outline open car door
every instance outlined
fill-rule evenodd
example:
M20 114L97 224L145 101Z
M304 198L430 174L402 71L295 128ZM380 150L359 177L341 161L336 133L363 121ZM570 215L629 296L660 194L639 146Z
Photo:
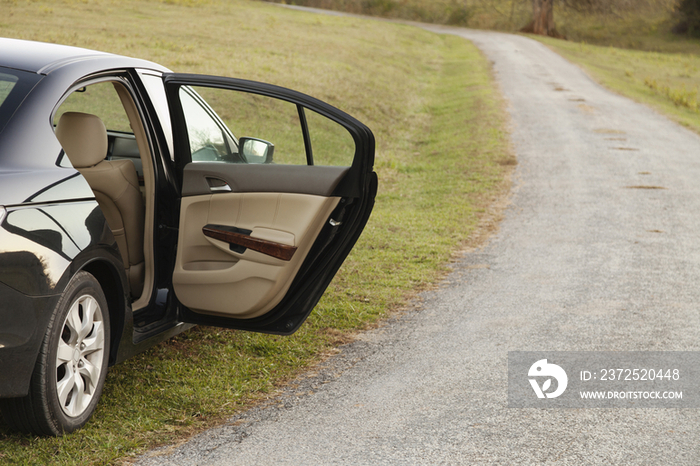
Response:
M347 114L307 95L272 85L229 78L168 73L164 78L173 128L176 164L181 192L181 199L177 254L172 278L174 293L181 304L180 319L187 322L277 334L291 334L302 324L320 298L360 235L370 215L377 189L377 178L373 170L375 137L367 127Z

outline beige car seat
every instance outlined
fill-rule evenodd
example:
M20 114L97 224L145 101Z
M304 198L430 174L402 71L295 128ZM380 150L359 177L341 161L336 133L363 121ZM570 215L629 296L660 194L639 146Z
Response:
M128 160L105 161L108 147L108 138L105 126L101 119L94 115L75 112L66 112L61 117L57 125L55 133L73 167L81 173L93 191L117 242L130 285L132 297L137 298L142 294L144 275L144 258L143 245L144 223L144 207L136 170L133 163Z

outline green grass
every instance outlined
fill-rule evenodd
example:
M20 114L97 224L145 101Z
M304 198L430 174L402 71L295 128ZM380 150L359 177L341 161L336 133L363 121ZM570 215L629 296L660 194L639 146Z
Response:
M659 51L659 47L665 47L667 51L680 51L686 42L682 36L674 36L670 31L678 19L673 12L677 0L612 0L613 7L599 11L579 11L563 6L561 2L555 4L555 20L557 29L565 35L569 41L620 48L655 51ZM675 43L679 50L672 50Z
M375 210L359 242L303 328L290 338L198 327L111 369L102 399L93 420L82 430L64 438L36 438L14 434L0 425L0 464L102 464L116 462L153 446L177 440L220 422L231 414L274 395L277 388L333 350L334 345L350 340L352 333L373 325L390 311L399 310L416 291L430 286L444 273L455 251L474 242L484 229L484 221L493 217L492 203L507 193L507 176L516 160L509 153L502 103L492 83L488 63L471 44L455 37L437 35L406 26L305 14L257 2L212 0L164 1L109 0L33 2L0 1L0 35L64 43L152 59L176 70L232 76L275 83L309 93L345 110L370 126L377 137L376 169L380 182Z
M570 60L581 65L598 81L619 93L653 107L693 130L700 132L698 117L700 85L700 40L684 35L675 35L670 32L680 19L676 11L678 0L595 0L562 2L555 2L554 17L557 29L569 39L564 41L534 36ZM532 19L531 2L518 0L271 0L385 17L516 32ZM465 12L459 21L450 21L451 15L459 10ZM589 8L573 8L575 4L592 6Z
M593 5L589 9L573 8L577 1L555 1L554 17L557 29L569 39L564 41L534 36L570 60L581 65L598 81L619 93L653 107L693 130L700 132L698 116L700 85L700 40L683 35L679 36L670 32L680 19L676 12L677 0L593 0L577 3ZM532 19L531 2L519 0L272 0L277 1L386 17L500 30L510 32L517 32ZM466 12L459 21L450 21L450 15L458 10Z
M568 42L532 36L547 45L571 61L580 65L602 84L621 94L657 109L690 129L700 133L700 109L698 105L698 93L700 89L700 41L687 39L683 42L675 38L670 40L658 35L653 42L658 50L674 50L683 49L684 53L655 52L596 46L588 44Z

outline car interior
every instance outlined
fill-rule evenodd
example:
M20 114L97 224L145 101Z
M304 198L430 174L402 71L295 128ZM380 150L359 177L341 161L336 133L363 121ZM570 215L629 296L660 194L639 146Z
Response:
M56 135L70 164L82 174L92 189L118 244L130 286L133 310L137 310L149 303L151 286L143 286L153 281L153 230L152 223L144 220L153 218L154 188L153 168L150 145L137 108L126 83L119 79L87 83L76 89L63 100L54 117ZM60 166L66 166L65 161L61 161Z
M95 115L77 112L66 112L61 116L56 128L56 135L72 164L85 178L93 191L119 246L129 282L132 296L139 296L143 288L144 263L143 246L144 214L144 205L136 169L131 160L105 160L108 144L107 131L101 119Z

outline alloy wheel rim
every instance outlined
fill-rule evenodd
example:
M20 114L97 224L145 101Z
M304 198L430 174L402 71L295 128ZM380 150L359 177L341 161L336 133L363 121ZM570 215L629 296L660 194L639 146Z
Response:
M97 390L102 370L105 341L103 315L99 304L93 296L83 295L74 301L63 323L58 345L56 361L56 385L58 401L64 414L70 417L78 417L86 411Z

